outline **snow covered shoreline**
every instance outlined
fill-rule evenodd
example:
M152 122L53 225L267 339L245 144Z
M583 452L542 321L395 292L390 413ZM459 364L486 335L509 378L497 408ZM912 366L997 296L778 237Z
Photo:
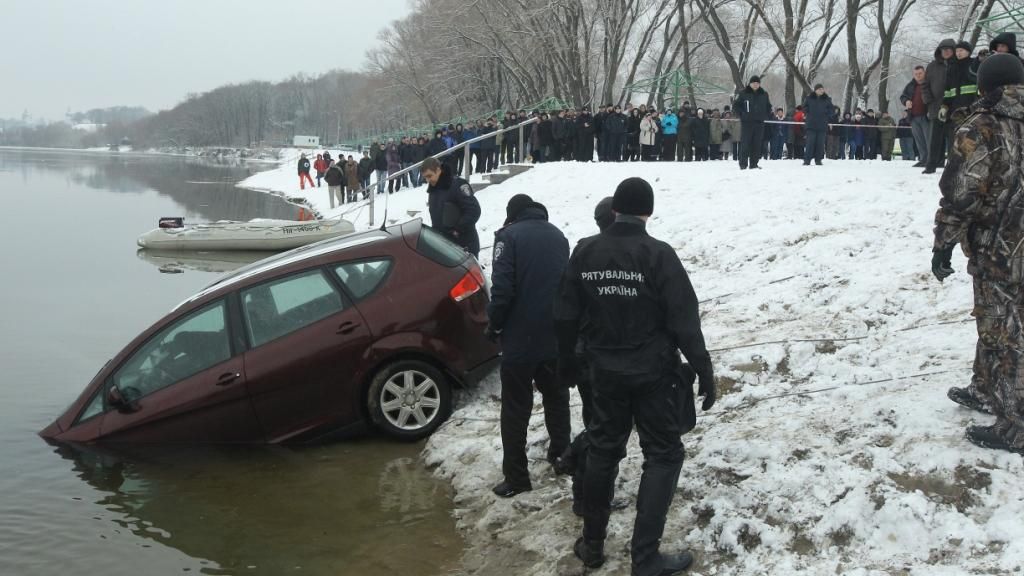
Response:
M698 556L691 574L755 574L934 575L1015 573L1024 563L1024 467L1020 456L976 448L962 438L966 425L991 423L992 418L961 409L945 398L946 388L968 383L976 336L971 316L972 292L962 255L953 258L957 273L941 285L930 275L931 227L939 196L937 176L923 176L904 161L827 162L825 167L803 167L799 162L775 161L758 171L739 171L734 163L547 164L478 194L484 213L478 228L485 247L502 222L508 197L525 192L544 204L572 243L594 232L592 206L626 176L645 176L656 189L655 212L648 231L677 248L700 297L705 332L723 396L711 413L699 415L697 430L684 437L687 454L663 544L668 550L689 546ZM463 560L469 574L513 573L541 576L585 573L570 550L581 523L570 511L569 479L555 477L544 460L546 439L538 398L529 438L534 491L505 501L489 492L500 479L499 384L494 375L478 389L465 394L451 420L430 439L423 458L456 488L455 515L470 547ZM612 513L607 567L594 573L618 574L628 570L628 545L634 509ZM634 434L618 480L617 493L634 503L642 459ZM421 188L389 197L391 220L421 215L427 199ZM581 428L579 398L574 392L574 429ZM294 188L291 163L282 167ZM480 261L490 264L487 248Z

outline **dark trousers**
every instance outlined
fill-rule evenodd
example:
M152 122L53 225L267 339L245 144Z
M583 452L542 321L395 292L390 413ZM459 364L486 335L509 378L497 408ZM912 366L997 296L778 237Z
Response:
M760 122L745 122L741 124L741 140L738 160L741 168L752 168L757 167L760 158L764 133L764 124Z
M604 144L604 159L609 162L617 162L623 159L623 134L606 133L601 139Z
M545 422L549 437L548 458L552 460L561 455L569 445L571 431L568 389L561 385L557 377L556 364L554 360L540 363L518 363L502 362L500 373L502 386L501 399L501 435L503 450L503 471L505 480L513 486L525 488L531 487L526 449L529 419L532 412L534 386L542 393L545 415Z
M828 134L823 130L808 130L806 133L806 143L804 155L804 163L808 164L813 160L820 165L824 156L826 138Z
M678 160L689 162L693 160L693 152L692 139L688 137L679 140L678 151Z
M504 158L504 164L510 164L516 162L518 143L516 140L509 141L508 139L510 134L515 134L513 131L505 134L506 139L502 144L502 154ZM518 137L517 133L515 136Z
M936 119L931 121L931 134L928 144L928 156L926 168L937 168L942 165L945 159L946 145L945 141L946 135L946 126L950 122L940 122Z
M709 156L709 150L708 146L704 145L697 145L693 147L694 153L694 161L704 161L708 160Z
M662 142L662 148L661 161L676 161L676 153L677 135L673 134L671 135L664 135Z
M647 575L660 573L662 564L659 548L667 513L673 499L679 474L684 458L684 451L680 438L683 428L679 379L670 374L649 378L623 377L592 369L593 419L588 435L590 443L583 489L584 501L584 539L602 541L606 538L617 465L625 453L626 444L635 421L644 458L643 469L636 504L637 510L631 546L633 574Z

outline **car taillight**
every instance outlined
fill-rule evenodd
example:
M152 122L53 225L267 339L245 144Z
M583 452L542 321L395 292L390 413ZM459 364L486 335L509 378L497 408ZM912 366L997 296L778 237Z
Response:
M485 284L485 280L480 269L474 263L469 271L450 291L450 297L457 302L461 302L481 290Z

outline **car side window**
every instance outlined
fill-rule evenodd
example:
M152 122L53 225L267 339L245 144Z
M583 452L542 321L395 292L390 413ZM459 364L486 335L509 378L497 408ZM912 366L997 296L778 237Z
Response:
M226 322L224 301L220 300L188 315L169 326L150 339L125 362L113 375L113 382L128 398L137 398L147 395L230 359L232 355Z
M244 315L246 319L250 342L256 347L302 328L343 310L344 305L340 295L320 270L313 270L256 286L242 291L241 295Z
M387 258L342 264L335 267L334 271L341 282L345 285L356 300L362 299L375 291L383 282L391 268L393 262Z

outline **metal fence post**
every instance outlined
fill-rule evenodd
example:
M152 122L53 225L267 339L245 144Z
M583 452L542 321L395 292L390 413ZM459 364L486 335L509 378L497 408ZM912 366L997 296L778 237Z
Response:
M374 211L376 192L376 187L371 187L370 191L369 214L369 226L372 228L374 225ZM379 175L378 178L379 181Z
M471 174L470 147L464 144L464 163L463 176L466 181L469 181Z
M521 163L522 162L524 146L524 126L520 125L518 129L518 146L516 150L516 163Z

